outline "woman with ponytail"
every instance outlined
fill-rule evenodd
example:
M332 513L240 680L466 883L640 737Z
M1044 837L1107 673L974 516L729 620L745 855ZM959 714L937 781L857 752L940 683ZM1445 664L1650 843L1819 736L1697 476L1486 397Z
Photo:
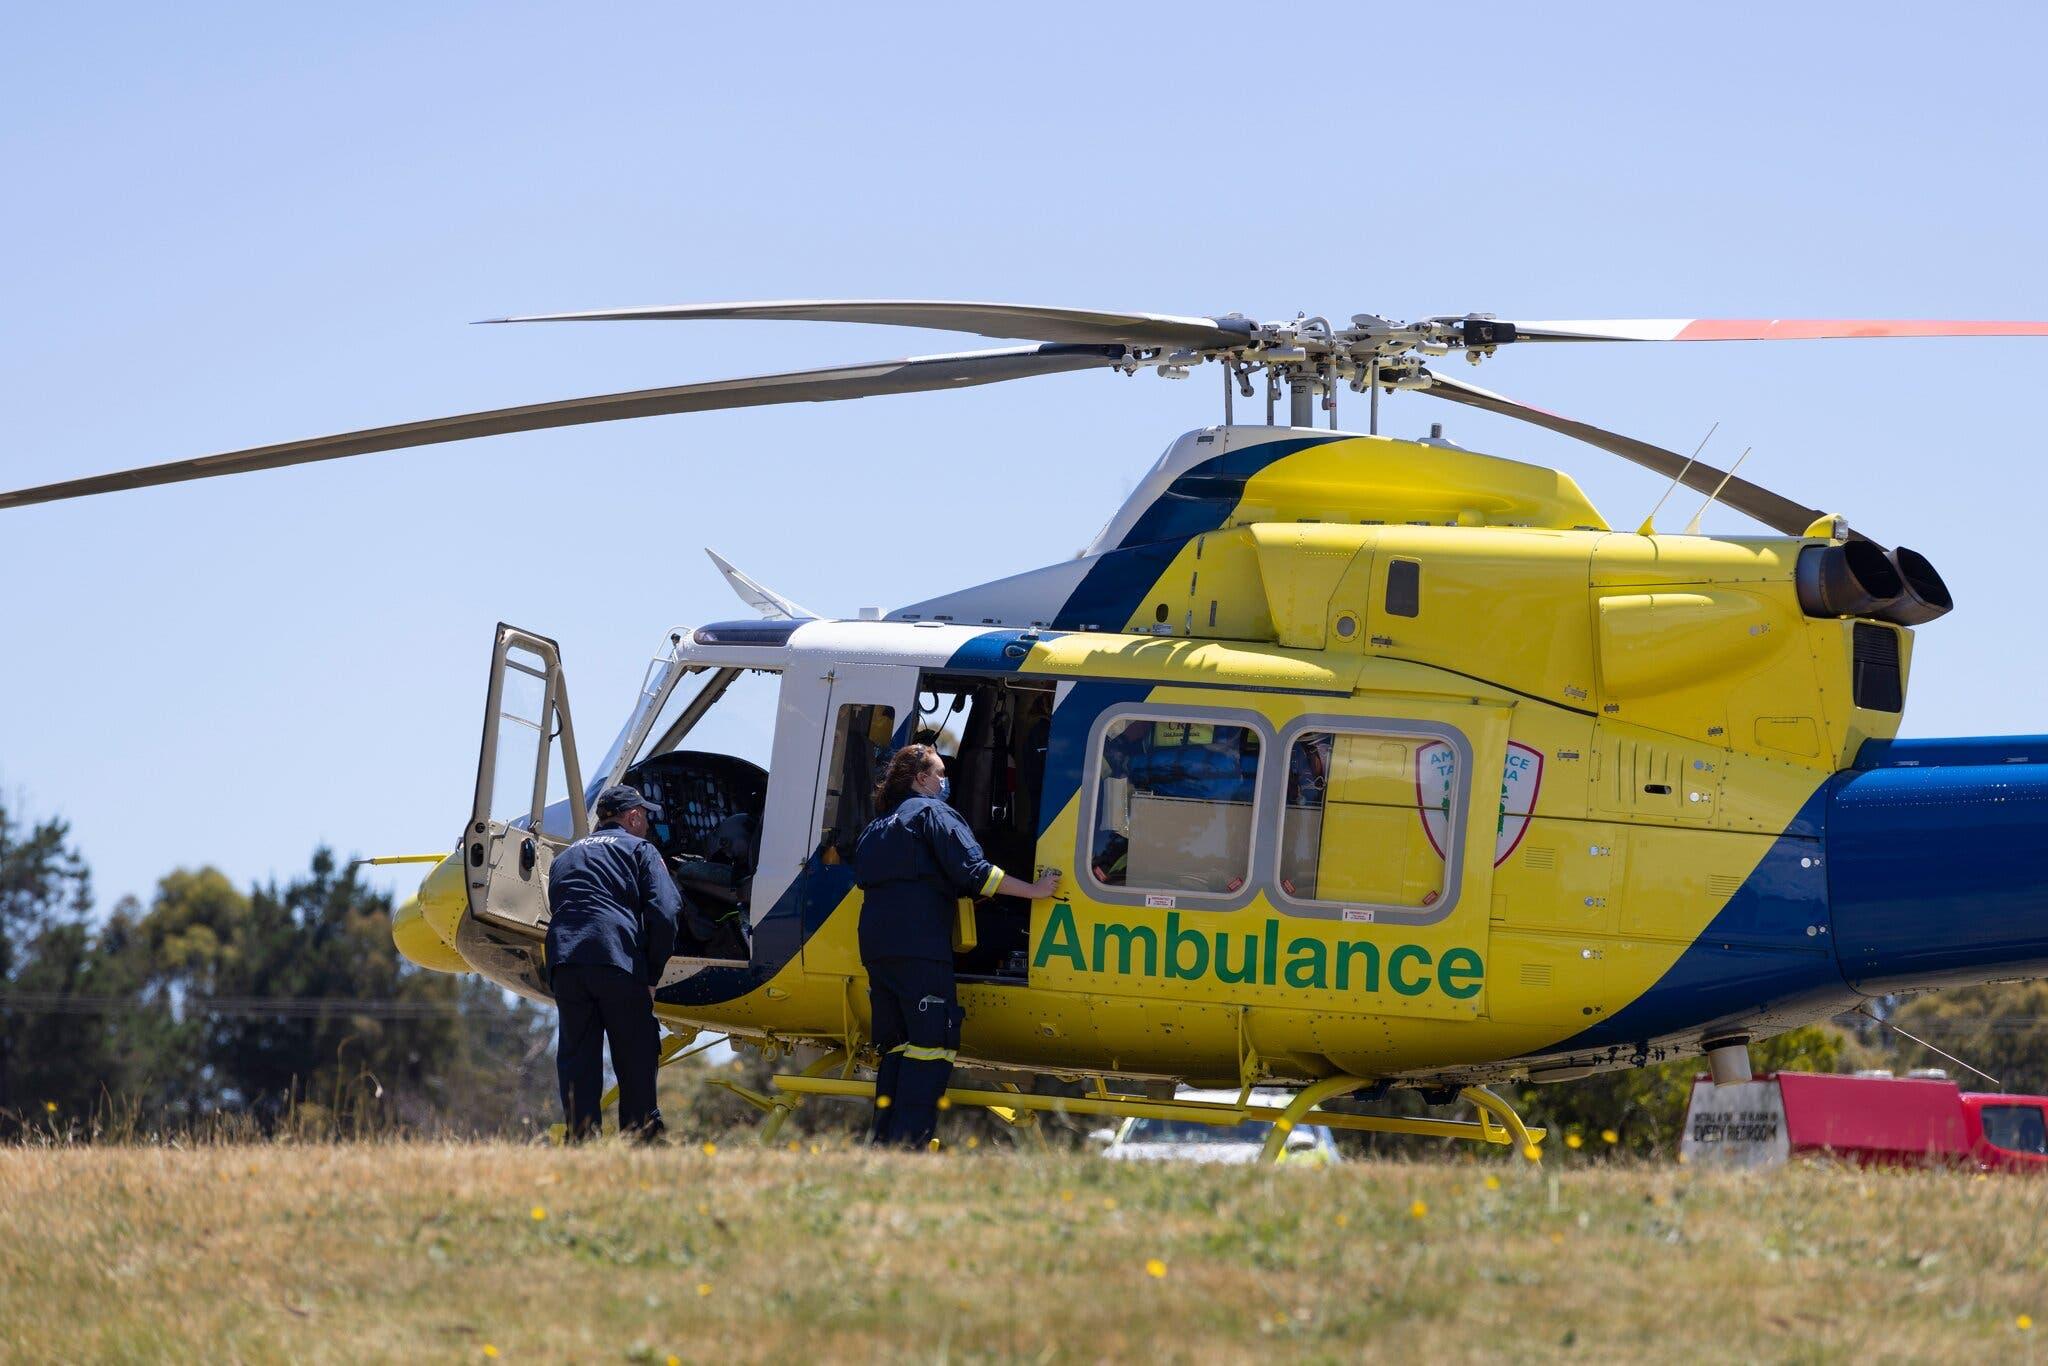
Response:
M853 858L854 878L864 893L859 928L860 954L869 976L873 1040L880 1051L872 1142L921 1150L936 1144L937 1105L946 1088L957 1052L964 1013L958 1006L954 976L952 936L958 898L1001 895L1043 900L1057 893L1057 873L1027 884L989 862L965 821L947 803L949 788L942 758L932 746L912 743L897 751L874 792L877 817L860 836Z

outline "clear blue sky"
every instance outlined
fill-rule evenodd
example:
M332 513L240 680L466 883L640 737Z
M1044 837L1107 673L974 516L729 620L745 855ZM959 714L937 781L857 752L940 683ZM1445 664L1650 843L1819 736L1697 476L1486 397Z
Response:
M840 7L646 6L16 6L0 39L0 465L7 487L318 433L543 399L986 343L818 325L466 327L504 312L773 297L946 296L1196 313L1493 312L1507 317L1834 316L2048 318L2039 64L2048 29L2038 5L1739 7L1467 4L1286 11L1237 6ZM1063 557L1087 539L1174 433L1219 419L1217 381L1078 375L953 394L674 418L501 439L0 513L0 792L21 815L68 817L107 904L180 864L215 863L239 881L291 875L322 840L349 854L449 847L468 807L491 625L503 618L560 638L589 756L602 749L665 627L740 612L698 549L708 543L795 599L829 613L903 602ZM1933 556L1962 605L1921 634L1906 725L1918 735L2046 729L2035 522L2048 489L2036 378L2048 341L1564 348L1504 353L1475 378L1526 400L1686 450L1718 419L1717 455L1757 446L1745 473ZM1558 438L1414 396L1389 401L1385 426L1566 467L1616 525L1634 525L1661 490L1650 475ZM1722 511L1708 529L1754 530Z

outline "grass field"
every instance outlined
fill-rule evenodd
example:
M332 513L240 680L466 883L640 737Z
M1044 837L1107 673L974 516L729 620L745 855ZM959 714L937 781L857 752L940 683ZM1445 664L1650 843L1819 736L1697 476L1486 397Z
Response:
M959 1151L925 1159L806 1144L795 1152L735 1144L654 1151L428 1144L0 1150L0 1348L10 1360L896 1361L1619 1359L2027 1361L2048 1357L2048 1182L1942 1173L1871 1173L1809 1166L1746 1178L1660 1166L1604 1166L1561 1151L1541 1169L1502 1158L1363 1162L1328 1170L1163 1168L1084 1156Z

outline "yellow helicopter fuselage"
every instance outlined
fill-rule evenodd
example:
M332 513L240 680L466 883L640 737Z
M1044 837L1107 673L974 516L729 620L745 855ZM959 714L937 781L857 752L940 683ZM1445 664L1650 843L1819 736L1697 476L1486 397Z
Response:
M676 833L682 879L728 876L744 932L718 954L682 952L663 979L658 1011L675 1024L858 1050L868 1025L849 852L879 760L913 736L949 745L956 800L999 863L1066 869L1057 898L962 911L963 1061L1038 1072L1171 1078L1212 1085L1343 1076L1467 1084L1516 1074L1555 1079L1780 1030L1841 1011L1889 980L1890 949L1860 930L1863 978L1843 954L1831 905L1827 810L1867 744L1897 732L1912 631L1882 619L1813 614L1799 587L1801 555L1839 545L1823 524L1809 536L1744 539L1612 532L1564 474L1436 444L1272 428L1220 428L1182 438L1083 557L870 620L734 622L680 632L605 772L573 772L575 792L625 778L686 800L758 806L752 831L743 859L719 864L710 827ZM538 996L546 863L584 824L578 802L542 803L537 782L532 809L509 822L483 809L398 922L400 946L429 967L465 966ZM654 732L678 682L772 673L779 691L771 764L748 773L682 748L688 726ZM502 628L497 655L563 691L544 641Z

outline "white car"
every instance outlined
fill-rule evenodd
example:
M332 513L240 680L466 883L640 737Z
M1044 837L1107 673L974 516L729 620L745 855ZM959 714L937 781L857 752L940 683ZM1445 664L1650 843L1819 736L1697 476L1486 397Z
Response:
M1248 1120L1232 1125L1213 1125L1190 1120L1127 1118L1117 1126L1103 1153L1111 1159L1138 1161L1180 1161L1235 1164L1257 1162L1272 1125L1268 1120ZM1286 1164L1327 1165L1340 1159L1329 1127L1306 1124L1295 1127L1288 1135L1280 1160ZM1176 1095L1177 1100L1236 1105L1239 1092L1186 1090ZM1292 1098L1285 1092L1254 1091L1249 1098L1250 1105L1282 1107Z

